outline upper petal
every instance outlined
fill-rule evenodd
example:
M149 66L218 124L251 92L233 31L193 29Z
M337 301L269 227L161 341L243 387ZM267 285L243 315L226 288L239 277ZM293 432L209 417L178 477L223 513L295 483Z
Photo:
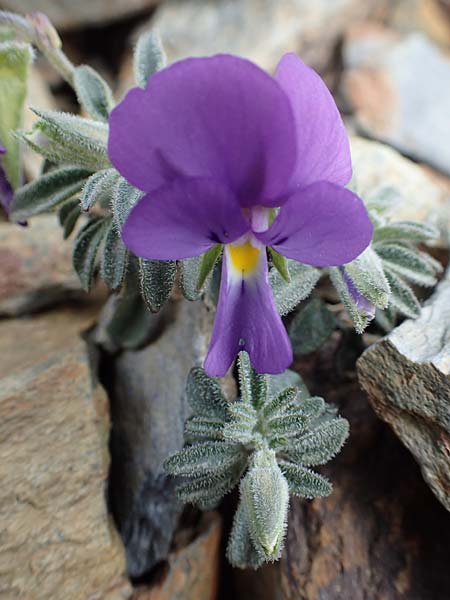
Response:
M253 273L248 277L238 272L227 246L224 253L219 301L215 318L210 346L204 367L210 376L224 376L240 350L246 350L250 356L252 365L258 373L269 373L274 374L283 372L292 362L292 348L284 326L276 308L268 278L267 260L265 248L260 249L258 265Z
M150 78L146 90L133 88L110 115L109 153L112 163L129 182L145 191L150 191L179 176L212 177L225 183L233 190L243 205L260 204L272 200L285 191L295 163L296 147L292 108L286 95L275 80L251 62L231 55L219 55L209 58L193 58L184 60L156 73Z
M351 158L348 137L340 115L333 98L323 81L316 72L302 62L296 55L289 53L282 58L277 67L275 77L290 99L294 114L297 143L297 158L291 182L291 187L303 187L315 182L325 180L336 184L345 185L352 177Z
M318 182L294 193L281 208L270 229L264 233L254 234L265 244L271 246L285 256L313 266L337 266L349 262L358 256L370 243L373 232L373 227L364 204L358 196L344 188L328 182Z
M213 179L178 179L144 196L131 211L122 230L122 237L125 244L136 255L143 258L164 260L181 259L196 256L201 254L217 243L228 243L242 236L249 228L249 224L244 218L237 200L232 192Z

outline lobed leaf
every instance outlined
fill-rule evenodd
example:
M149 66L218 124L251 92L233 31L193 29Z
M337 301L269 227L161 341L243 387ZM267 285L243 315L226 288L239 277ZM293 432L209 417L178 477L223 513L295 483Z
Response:
M151 312L158 312L170 297L175 279L176 271L176 261L151 260L139 259L140 273L141 293L144 300Z
M74 72L74 87L79 102L91 117L100 121L107 122L111 111L114 105L114 99L110 88L103 78L93 69L85 64L76 68Z
M17 190L11 209L11 219L15 221L25 221L30 217L50 210L56 207L68 199L81 190L86 179L91 173L84 169L77 167L67 166L49 172L30 183Z
M295 465L287 461L280 460L279 465L282 472L287 481L289 487L289 491L294 495L310 499L317 497L324 497L330 495L332 491L332 485L327 479L311 470L299 465Z
M107 227L108 221L103 218L94 218L87 223L79 232L75 240L73 252L73 265L83 288L86 292L90 291L93 282L97 253L107 231Z

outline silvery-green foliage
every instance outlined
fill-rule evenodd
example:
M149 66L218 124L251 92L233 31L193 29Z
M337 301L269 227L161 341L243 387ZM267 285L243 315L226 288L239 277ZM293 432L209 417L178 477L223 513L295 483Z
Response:
M191 369L186 386L186 396L194 415L185 423L185 449L166 460L166 472L179 478L177 492L182 501L195 503L202 508L216 507L223 496L239 484L240 498L227 550L228 559L235 566L256 568L266 561L278 560L281 552L286 528L289 493L309 498L331 494L331 485L325 478L311 470L312 466L324 464L339 451L348 435L348 422L336 416L336 411L320 398L310 396L297 374L289 371L279 376L257 374L251 366L248 354L242 351L238 358L239 398L233 402L228 401L223 394L218 380L208 376L202 368Z
M337 326L337 320L327 307L324 301L319 298L313 298L305 307L296 314L289 327L289 335L293 348L295 354L300 355L311 353L321 347L330 336Z
M35 151L56 164L66 163L95 171L111 167L107 152L108 127L105 123L62 112L38 110L34 109L35 114L39 117L30 132L19 132L18 137Z
M162 68L166 65L166 59L159 35L156 31L151 30L141 35L137 43L134 55L134 73L136 83L141 87L145 88L148 80L151 75Z
M290 279L288 283L277 269L272 269L269 275L269 281L273 292L275 303L279 313L283 316L289 313L303 300L308 297L317 283L321 275L320 270L293 260L286 261Z
M101 121L108 121L109 114L115 104L111 90L108 85L100 75L93 69L89 66L83 65L76 68L74 74L74 85L78 100L80 104L92 118Z
M80 216L81 216L80 201L78 197L75 197L68 200L62 204L60 208L58 213L59 219L60 224L63 229L63 238L66 239L71 235Z
M23 221L35 215L49 211L58 206L81 190L86 180L91 173L85 169L74 166L64 166L47 173L30 183L17 190L12 206L11 215L11 219L17 221Z
M115 291L120 289L124 280L126 272L128 260L128 250L123 243L121 238L117 230L111 221L108 226L108 230L105 237L100 269L100 276L106 283L110 289Z
M169 298L174 284L176 272L176 265L175 261L150 260L139 259L140 275L141 293L145 303L152 312L158 312Z
M73 258L73 265L76 272L85 291L90 291L93 282L98 251L101 244L107 234L108 230L109 220L101 217L89 219L88 222L78 233L74 243Z
M114 187L119 179L119 174L115 169L111 168L98 171L89 177L83 188L80 200L81 208L85 211L90 211L97 202L103 207L109 206L112 200Z
M205 253L199 257L195 257L179 261L181 276L181 289L186 299L191 300L197 300L203 293L213 271L215 265L221 255L223 246L220 243L211 248Z
M373 242L359 258L344 266L345 272L360 293L378 309L376 319L386 331L395 323L395 313L399 312L411 318L416 318L420 313L420 305L410 284L428 287L436 284L438 275L442 270L442 265L427 253L416 248L419 243L426 243L438 237L439 233L435 228L421 223L409 221L389 222L389 212L399 199L398 193L390 188L381 191L365 202L374 227ZM355 302L349 291L342 272L339 268L334 267L329 269L330 278L349 314L357 331L361 333L370 321L370 317ZM382 317L382 311L389 311L387 317Z

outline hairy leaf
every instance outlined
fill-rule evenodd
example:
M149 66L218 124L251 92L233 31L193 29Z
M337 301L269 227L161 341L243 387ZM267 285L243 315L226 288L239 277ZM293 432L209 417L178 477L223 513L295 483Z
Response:
M190 441L207 441L220 440L224 439L223 430L224 425L222 420L216 418L195 416L188 419L185 424L185 433Z
M74 85L76 94L79 102L85 109L91 117L100 121L108 121L109 114L115 104L111 90L108 85L100 75L95 70L88 66L83 65L76 68L74 74Z
M374 230L373 242L402 241L413 241L417 242L433 240L439 238L439 232L433 227L422 223L410 221L401 221L387 224Z
M141 284L141 292L144 300L151 312L158 312L165 303L170 297L175 279L176 271L176 261L171 261L149 260L139 259Z
M239 460L229 467L213 473L201 474L191 477L185 482L177 486L177 496L184 502L207 504L216 503L218 498L220 498L232 490L238 483L245 465L242 455Z
M289 491L294 495L311 499L317 497L324 497L330 495L332 491L332 485L326 478L309 469L303 467L299 465L295 465L286 461L279 461L280 468L286 479L289 486Z
M106 204L109 205L112 198L114 186L117 182L119 175L115 169L106 169L97 172L89 177L84 186L81 197L81 206L83 210L88 211L92 208L95 203L99 201L102 205Z
M88 292L91 288L93 280L97 254L101 243L107 231L107 220L100 218L95 218L88 222L79 232L75 240L73 252L73 265L82 285L83 289Z
M100 275L111 290L119 290L124 280L127 266L128 251L116 229L113 223L111 223L106 234L101 263L100 271Z
M236 512L233 519L233 524L228 543L226 552L227 558L232 566L240 568L251 568L256 569L263 564L264 558L256 550L250 535L248 521L244 505L241 499L238 505Z
M81 190L86 179L91 174L87 170L76 167L66 166L48 173L21 188L16 192L12 207L11 216L12 220L23 221L34 215L49 211L57 206Z
M329 461L340 451L348 436L349 432L349 424L347 420L342 418L335 418L313 429L296 441L294 446L288 449L287 453L289 458L294 462L304 466L313 466L322 465Z
M133 207L143 195L143 193L129 184L124 178L119 177L113 189L112 200L111 207L115 224L119 233L121 231L130 211Z
M242 453L238 447L219 441L211 441L197 444L183 448L180 452L168 458L165 462L165 468L167 472L172 475L181 475L190 476L195 474L202 475L209 473L212 474L227 470L238 462L242 457Z
M417 318L420 314L420 304L411 288L393 271L390 269L386 268L385 273L391 289L390 303L403 314L411 318Z
M79 198L72 198L67 201L60 207L58 215L60 223L63 228L63 238L66 239L71 235L80 216L81 215L80 202Z
M272 397L270 401L266 403L262 410L262 415L267 419L277 416L281 416L289 412L292 412L292 408L295 407L295 401L297 397L298 391L295 387L291 387L285 389L278 394Z
M345 307L353 323L356 332L362 334L370 322L371 319L364 310L360 309L353 300L346 283L344 277L339 268L335 267L332 267L328 269L330 279Z
M195 413L207 417L217 418L223 420L227 418L227 401L223 394L218 380L207 375L203 368L199 367L193 367L189 373L186 388L186 396L189 404Z
M134 73L136 82L140 87L145 88L149 78L152 74L161 69L166 65L166 57L158 33L152 30L141 35L137 43L134 55Z
M425 254L400 244L388 243L390 244L380 244L375 247L377 253L383 261L383 266L388 267L399 275L419 285L426 286L432 286L436 284L436 273L442 270L442 266L437 262L437 266L428 260Z
M362 254L353 261L345 265L345 270L360 293L378 308L385 308L388 304L390 291L389 284L384 274L381 261L370 245Z
M321 347L331 335L335 329L337 324L334 316L328 309L325 303L319 298L314 298L295 316L289 328L289 335L295 354L302 355L310 353Z
M271 270L269 277L269 281L273 292L275 303L279 313L283 316L289 313L303 300L308 297L320 278L321 272L317 269L311 266L305 265L293 260L288 260L287 262L290 275L290 281L288 284L276 270Z

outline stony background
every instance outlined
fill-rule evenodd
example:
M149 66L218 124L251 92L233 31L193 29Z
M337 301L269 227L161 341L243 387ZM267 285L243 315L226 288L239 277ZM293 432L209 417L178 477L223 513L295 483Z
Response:
M405 321L389 339L372 345L374 334L344 340L336 333L325 347L296 364L311 390L338 405L351 424L351 437L342 454L325 469L336 486L331 498L292 504L287 545L282 560L255 573L233 571L223 562L223 536L227 534L235 498L227 498L219 514L204 515L178 506L161 468L166 453L180 447L186 408L182 393L188 367L201 362L209 335L211 315L199 304L173 302L151 323L151 344L138 350L121 350L108 339L106 292L101 286L87 298L72 273L70 243L64 242L54 216L35 217L27 230L0 220L0 571L0 597L10 599L247 600L442 600L450 597L448 550L450 546L450 507L449 332L441 316L450 306L448 279L440 285L418 322ZM405 199L397 208L397 218L422 220L441 227L443 234L434 251L446 262L450 216L450 3L446 0L114 0L0 0L0 7L21 12L44 9L61 31L65 49L74 62L93 64L114 86L119 99L132 83L131 55L139 31L157 25L170 60L224 51L246 56L271 71L282 53L294 50L323 75L339 103L349 128L356 181L362 195L390 185L401 191ZM29 105L74 110L75 99L57 75L38 57L30 80ZM42 165L36 155L26 154L26 175L34 178Z

